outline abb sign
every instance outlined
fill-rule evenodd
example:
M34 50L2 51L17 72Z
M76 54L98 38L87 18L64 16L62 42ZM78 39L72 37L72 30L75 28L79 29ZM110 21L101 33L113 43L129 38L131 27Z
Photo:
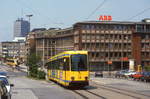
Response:
M112 16L108 15L101 15L98 20L103 21L112 21Z

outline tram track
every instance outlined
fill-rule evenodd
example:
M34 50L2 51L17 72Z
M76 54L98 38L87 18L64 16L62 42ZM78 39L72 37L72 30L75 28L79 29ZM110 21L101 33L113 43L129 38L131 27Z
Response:
M141 93L139 93L132 91L118 88L109 86L106 86L101 84L97 84L97 83L92 81L93 84L94 82L94 86L100 89L102 89L106 90L120 94L131 97L137 99L144 99L141 97L146 97L144 98L149 99L150 97L150 95L146 95Z
M84 95L79 92L75 90L72 91L77 94L83 98L84 99L90 99L85 95Z
M90 99L94 96L95 98L93 99L108 99L106 98L105 97L100 95L88 90L88 89L85 88L81 90L72 90L72 91L80 96L84 99ZM88 97L91 96L92 96L92 97ZM84 91L84 92L83 93L83 91Z

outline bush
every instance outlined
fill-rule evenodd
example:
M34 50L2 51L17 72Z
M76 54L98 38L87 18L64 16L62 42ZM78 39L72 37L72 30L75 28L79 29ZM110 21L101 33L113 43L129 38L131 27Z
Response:
M38 72L38 67L37 63L39 62L40 58L41 57L38 57L35 53L31 53L27 58L27 64L29 67L29 75L28 76L35 78L37 78Z
M38 70L37 78L40 79L45 79L45 77L46 73L44 71Z
M29 76L31 77L35 77L36 78L37 77L38 69L37 65L33 64L33 65L29 67Z

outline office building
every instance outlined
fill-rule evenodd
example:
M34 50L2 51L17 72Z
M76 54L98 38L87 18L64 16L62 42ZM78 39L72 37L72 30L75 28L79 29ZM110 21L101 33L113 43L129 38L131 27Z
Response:
M146 19L139 22L135 22L113 21L96 21L78 22L74 24L72 28L63 29L59 30L48 30L36 33L35 34L34 38L35 46L35 50L36 54L41 56L43 64L44 65L47 61L47 59L56 54L67 50L87 50L89 53L89 62L90 70L94 71L99 70L113 70L128 69L129 67L129 62L130 60L134 60L134 67L136 70L137 66L142 66L142 67L150 65L150 25L149 21Z
M26 37L27 35L30 31L30 23L28 21L24 20L22 19L24 18L19 18L21 19L17 19L14 24L14 38L17 37Z

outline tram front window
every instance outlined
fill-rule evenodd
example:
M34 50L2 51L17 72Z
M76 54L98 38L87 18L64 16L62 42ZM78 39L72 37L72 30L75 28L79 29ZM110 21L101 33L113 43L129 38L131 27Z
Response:
M87 55L77 54L73 55L71 57L71 70L74 71L86 71L87 69Z

